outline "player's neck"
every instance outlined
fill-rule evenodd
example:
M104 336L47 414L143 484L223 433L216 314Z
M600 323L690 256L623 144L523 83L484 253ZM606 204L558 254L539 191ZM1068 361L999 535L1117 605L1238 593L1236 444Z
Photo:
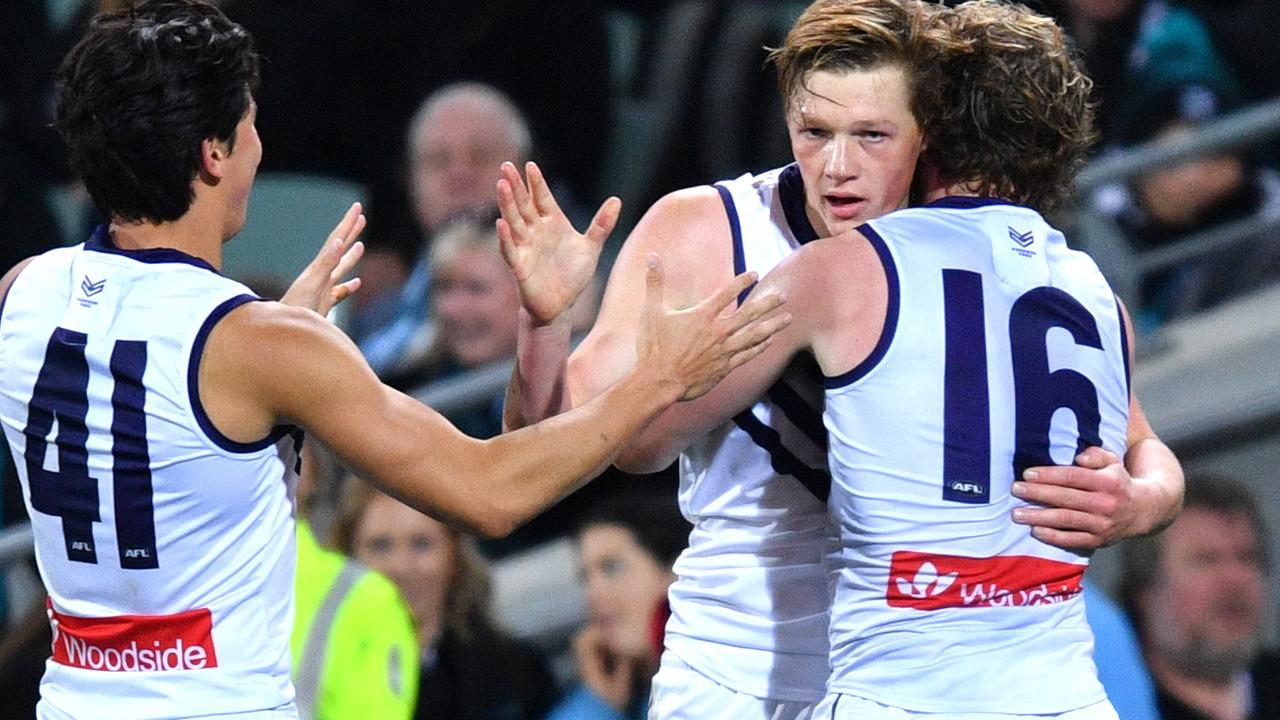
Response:
M949 182L940 177L936 169L928 162L922 161L917 169L916 180L917 194L921 203L928 203L948 196L965 196L974 197L984 195L984 188L982 183L974 182Z
M223 239L223 221L221 215L210 212L205 205L194 201L189 211L175 221L156 222L129 222L113 219L109 226L114 246L124 250L137 250L157 248L175 249L205 261L216 268L221 268L221 254Z
M946 197L962 196L971 197L978 197L984 194L979 186L972 183L953 183L949 184L939 183L932 186L924 186L921 197L924 203L928 203Z

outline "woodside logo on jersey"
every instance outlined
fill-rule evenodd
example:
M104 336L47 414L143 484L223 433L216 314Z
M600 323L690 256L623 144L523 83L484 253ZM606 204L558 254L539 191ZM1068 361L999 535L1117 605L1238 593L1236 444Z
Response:
M131 615L100 618L87 618L64 615L49 607L48 612L54 632L53 645L53 660L61 664L84 669L113 672L142 672L213 669L218 665L212 637L212 615L206 608L171 615L155 616Z
M886 599L891 607L936 610L947 608L1022 607L1063 602L1082 592L1081 583L1086 566L1031 556L1003 556L977 558L906 551L897 551L892 556Z

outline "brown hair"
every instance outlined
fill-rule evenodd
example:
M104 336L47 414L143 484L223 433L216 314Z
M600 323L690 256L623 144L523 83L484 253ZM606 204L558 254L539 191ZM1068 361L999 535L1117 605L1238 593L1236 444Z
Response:
M487 635L495 627L490 612L492 587L487 563L480 554L472 538L446 525L446 530L451 544L454 562L454 572L451 586L446 589L441 625L466 643L482 627ZM383 494L368 483L348 474L342 498L330 534L332 548L353 557L356 528L373 499Z
M938 125L933 129L925 156L937 169L941 179L948 183L966 183L984 194L994 195L1044 211L1053 210L1069 194L1070 186L1096 136L1093 105L1088 101L1093 82L1084 74L1074 47L1054 21L1021 5L989 0L970 0L946 14L957 45L947 64L949 77Z
M945 77L943 58L950 49L950 26L940 18L950 12L941 6L916 0L817 0L804 11L789 32L782 47L771 50L769 57L778 70L778 85L786 110L790 112L799 93L804 90L811 74L820 71L868 70L887 65L901 66L907 73L910 107L914 118L927 135L933 127Z
M1245 518L1253 529L1255 550L1264 575L1271 573L1270 536L1261 506L1248 486L1233 478L1208 472L1187 474L1182 512L1196 509L1228 516ZM1122 571L1120 584L1118 589L1122 605L1134 620L1140 634L1144 625L1140 598L1142 593L1158 583L1163 572L1163 533L1130 539L1122 545Z

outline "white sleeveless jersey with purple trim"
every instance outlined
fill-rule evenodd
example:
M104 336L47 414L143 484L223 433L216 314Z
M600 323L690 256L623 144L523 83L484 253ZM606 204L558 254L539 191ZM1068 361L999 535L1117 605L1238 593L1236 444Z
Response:
M282 427L259 443L241 444L224 437L211 425L198 400L198 361L212 325L233 308L256 299L244 286L220 275L202 261L174 250L122 251L102 228L84 245L50 251L34 260L15 280L0 312L0 412L33 526L39 570L47 590L55 643L41 686L41 717L148 719L292 710L293 695L289 672L294 557L293 492L300 435Z
M693 526L689 545L675 564L677 579L670 592L671 615L666 634L666 647L695 670L736 691L763 698L815 702L823 696L827 675L827 634L829 591L823 556L834 549L834 532L825 507L831 479L826 469L826 439L821 420L822 387L820 371L812 363L794 366L758 403L687 450L680 460L680 507ZM749 175L717 184L728 214L734 242L735 274L753 269L762 276L815 235L804 213L803 189L797 168L792 166L753 177Z
M1011 482L1028 466L1072 463L1076 452L1094 444L1124 456L1129 399L1126 341L1116 298L1091 258L1068 248L1062 235L1031 210L995 200L957 197L887 215L862 227L885 265L890 295L885 331L869 359L843 376L827 379L825 422L830 437L831 511L841 529L832 620L830 689L921 712L1051 714L1087 706L1105 699L1092 658L1093 642L1080 590L1088 557L1042 544L1012 520Z

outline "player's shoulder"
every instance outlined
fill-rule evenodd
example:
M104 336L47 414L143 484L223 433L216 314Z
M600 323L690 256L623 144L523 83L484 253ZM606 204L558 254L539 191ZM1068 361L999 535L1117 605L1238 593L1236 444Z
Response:
M667 288L686 288L694 294L679 301L700 299L731 276L734 267L732 234L727 214L716 190L708 185L675 191L658 200L641 219L626 241L615 265L615 277L620 271L636 278L644 278L643 270L650 254L659 254L666 274Z
M696 246L718 242L729 235L730 229L725 209L718 190L711 186L699 186L677 190L661 197L646 213L628 241L642 242L656 249L676 242L682 247Z
M796 273L808 278L825 278L838 285L847 284L878 269L877 252L864 226L830 237L817 239L802 246L790 256L782 261L779 267L786 267L789 272Z
M253 298L252 301L239 303L218 320L217 328L220 333L232 333L245 339L271 344L278 342L295 342L306 337L331 335L334 329L331 323L313 311L275 301Z
M345 337L333 324L313 311L273 301L259 300L238 304L215 322L209 329L209 338L205 349L206 363L210 354L216 357L219 364L232 371L258 375L275 376L297 370L299 366L318 358L330 356L336 344L341 344Z
M36 260L40 256L31 256L21 261L8 270L0 279L0 307L2 307L11 287L21 273Z

